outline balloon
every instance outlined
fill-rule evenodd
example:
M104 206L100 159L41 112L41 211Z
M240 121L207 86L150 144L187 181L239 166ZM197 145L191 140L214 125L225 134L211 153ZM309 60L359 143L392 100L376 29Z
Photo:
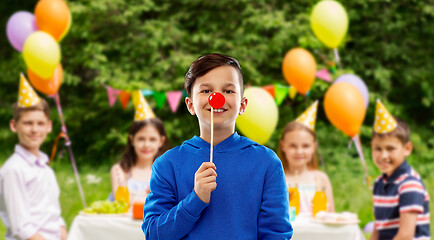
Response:
M20 11L13 14L9 19L7 23L7 35L8 39L11 44L17 51L22 52L23 46L25 41L30 34L38 30L35 19L34 15L32 13L25 11Z
M362 124L365 116L366 110L363 97L359 90L351 84L346 82L342 82L331 85L327 91L324 98L324 107L326 115L332 124L347 135L352 137L359 133Z
M70 11L67 4L64 0L40 0L37 4L34 11L38 28L41 30L46 32L53 36L57 40L55 41L60 41L66 34L69 30L72 20Z
M51 78L47 79L44 79L40 77L36 74L29 68L28 67L27 74L29 79L33 87L37 89L38 91L43 93L47 95L52 95L57 93L62 83L63 79L63 69L61 64L58 64Z
M294 48L289 51L285 56L283 60L282 67L283 74L287 82L291 85L296 88L298 92L304 95L308 92L315 79L316 72L317 66L314 58L310 52L304 49L300 48Z
M274 100L270 94L265 90L261 88L257 87L250 87L245 90L244 95L248 100L248 104L246 110L243 115L238 117L236 123L237 128L247 137L260 144L266 143L269 139L274 131L277 124L278 118L278 109L276 104Z
M55 68L60 62L60 48L57 42L48 34L44 32L40 31L36 31L29 36L25 42L23 49L23 56L27 66L29 68L35 73L42 78L46 79L50 78L53 74Z
M369 103L369 94L368 89L366 85L363 81L363 80L358 77L358 76L351 74L345 74L340 76L334 81L334 85L335 84L339 82L346 82L351 84L357 88L359 90L363 97L364 98L365 108L367 108Z
M327 0L323 0L316 4L313 9L310 19L312 29L317 38L322 42L328 47L333 48L337 48L343 39L347 31L348 27L348 17L346 12L343 6L339 3L335 1Z

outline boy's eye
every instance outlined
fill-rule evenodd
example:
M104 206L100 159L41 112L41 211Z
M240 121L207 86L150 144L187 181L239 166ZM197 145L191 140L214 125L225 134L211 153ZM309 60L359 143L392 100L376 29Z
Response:
M211 93L211 91L206 89L207 90L203 90L199 93Z
M236 92L232 90L225 90L224 93L231 94Z

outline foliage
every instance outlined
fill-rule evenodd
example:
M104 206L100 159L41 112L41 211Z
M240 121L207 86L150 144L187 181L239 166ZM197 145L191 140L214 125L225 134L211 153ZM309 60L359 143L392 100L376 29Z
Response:
M316 1L291 1L269 0L252 1L240 0L200 1L192 0L172 1L138 0L69 0L69 4L73 18L70 32L61 43L62 51L62 63L66 74L63 85L59 91L68 130L79 167L100 165L107 166L117 160L125 145L128 129L133 119L133 108L130 103L124 111L118 101L113 108L109 107L104 85L129 90L141 88L148 88L158 91L182 90L185 72L195 58L206 53L219 52L236 57L241 62L246 84L262 86L273 83L285 84L281 71L281 63L286 52L294 47L301 46L311 51L316 58L319 68L324 68L333 58L332 51L324 47L314 36L309 26L309 14ZM433 53L434 29L432 25L434 13L433 0L423 1L389 1L341 0L350 18L349 31L344 43L339 49L342 66L333 76L343 73L354 73L364 79L370 91L370 103L361 135L370 174L374 177L379 173L369 160L368 146L374 115L375 99L380 98L386 105L390 112L408 122L413 133L411 137L416 147L410 162L433 185L431 174L433 170L434 142L433 130L434 124ZM348 150L346 146L349 139L329 124L320 103L317 131L326 165L335 189L342 187L356 195L367 195L366 190L354 189L348 184L360 182L363 174L354 149ZM12 115L11 104L17 99L18 72L25 72L26 68L21 56L8 44L4 29L0 33L0 69L1 75L0 102L0 147L10 152L17 139L9 130L7 124ZM157 115L164 120L172 145L178 145L198 132L196 120L182 105L174 115L167 105L161 110L155 109L155 102L148 98ZM293 100L286 99L280 107L279 122L276 131L267 145L275 150L282 129L286 123L292 120L315 99L322 99L330 83L316 80L307 100L299 95ZM8 18L15 12L21 10L33 11L37 1L19 1L5 0L0 6L0 25L5 27ZM52 107L53 131L42 150L50 152L54 139L61 129L53 99L47 99ZM361 204L354 207L362 210L367 216L372 217L371 209ZM351 175L342 172L350 172L356 181L345 181ZM59 163L67 163L69 159L57 158ZM337 210L344 210L348 205L343 204Z

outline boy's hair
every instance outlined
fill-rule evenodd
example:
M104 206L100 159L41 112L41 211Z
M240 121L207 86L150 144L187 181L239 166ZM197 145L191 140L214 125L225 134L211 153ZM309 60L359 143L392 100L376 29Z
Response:
M40 98L40 102L37 104L33 106L27 107L20 107L19 108L18 103L14 103L13 106L13 120L17 123L24 112L37 111L41 111L45 114L48 119L50 119L50 111L48 103L44 100L45 99Z
M205 55L200 57L193 62L185 76L184 88L188 95L192 97L191 93L192 89L194 83L197 78L203 76L212 70L218 67L223 66L231 66L235 68L238 72L241 91L241 98L243 95L244 87L243 80L243 76L241 68L239 62L235 58L227 56L222 54L216 53Z
M316 138L316 133L309 128L303 124L295 121L292 121L286 125L283 131L279 142L278 151L278 155L281 160L283 167L285 172L289 172L290 168L290 166L286 157L285 153L283 152L281 144L286 134L292 131L298 130L302 130L308 132L314 139L314 144L316 144L317 136ZM308 163L308 169L310 170L314 170L318 169L318 158L316 152L316 146L315 149L312 159Z
M165 137L165 140L163 144L160 148L157 153L154 157L154 162L157 157L161 155L167 150L168 146L168 141L166 131L163 122L158 118L151 118L153 119L148 119L140 121L136 121L131 125L128 136L127 145L122 157L120 161L120 166L124 171L128 173L133 166L137 163L137 156L133 145L130 136L134 137L138 131L147 126L151 126L155 127L161 137Z
M388 133L378 133L374 130L373 129L372 139L374 139L376 137L382 138L387 137L394 137L398 138L403 145L408 144L406 143L410 142L410 130L407 124L402 120L396 117L394 117L397 123L397 125L395 129Z

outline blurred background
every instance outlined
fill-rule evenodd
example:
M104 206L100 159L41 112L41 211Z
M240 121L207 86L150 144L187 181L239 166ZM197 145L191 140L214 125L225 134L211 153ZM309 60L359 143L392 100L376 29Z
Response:
M318 1L285 1L277 0L257 1L235 0L206 1L186 0L180 1L126 0L72 0L67 2L72 15L72 25L66 37L60 42L64 77L59 93L66 125L84 187L87 202L106 198L110 192L109 169L119 158L127 141L128 129L133 120L134 108L130 102L124 109L118 100L111 108L108 101L106 86L129 91L145 88L158 93L183 90L184 76L190 64L200 55L216 52L236 57L241 64L246 85L263 87L272 84L288 85L282 73L282 62L285 55L292 48L301 47L310 51L316 60L318 68L330 68L329 62L335 61L333 52L317 39L312 31L309 18L313 7ZM369 174L374 179L380 174L371 161L370 142L376 99L381 99L392 115L398 116L409 124L415 149L408 162L421 174L432 198L434 193L434 65L432 59L434 55L434 1L381 1L349 0L340 2L346 9L349 20L348 34L338 48L342 65L331 72L333 80L345 73L357 74L369 88L369 104L360 134ZM270 139L265 145L277 151L277 144L284 126L295 118L318 98L319 104L316 130L327 173L332 181L337 211L350 211L359 214L361 227L373 220L371 191L363 181L363 168L355 148L347 148L350 139L332 125L326 117L322 103L324 95L331 83L316 78L307 97L298 94L295 98L286 97L278 107L279 113L277 126ZM9 129L8 123L12 116L12 104L17 101L19 72L27 73L22 54L10 45L6 36L6 24L12 14L21 10L33 12L37 0L3 0L0 4L0 123L0 165L12 154L17 138ZM151 95L146 98L157 116L164 121L171 145L175 146L200 133L196 118L189 114L182 99L177 112L172 112L167 102L160 107ZM82 207L67 152L61 143L52 166L56 172L61 189L61 200L63 215L68 225ZM52 107L53 132L42 147L43 152L50 153L55 139L60 132L60 122L53 99L41 94ZM431 213L434 208L431 200Z

